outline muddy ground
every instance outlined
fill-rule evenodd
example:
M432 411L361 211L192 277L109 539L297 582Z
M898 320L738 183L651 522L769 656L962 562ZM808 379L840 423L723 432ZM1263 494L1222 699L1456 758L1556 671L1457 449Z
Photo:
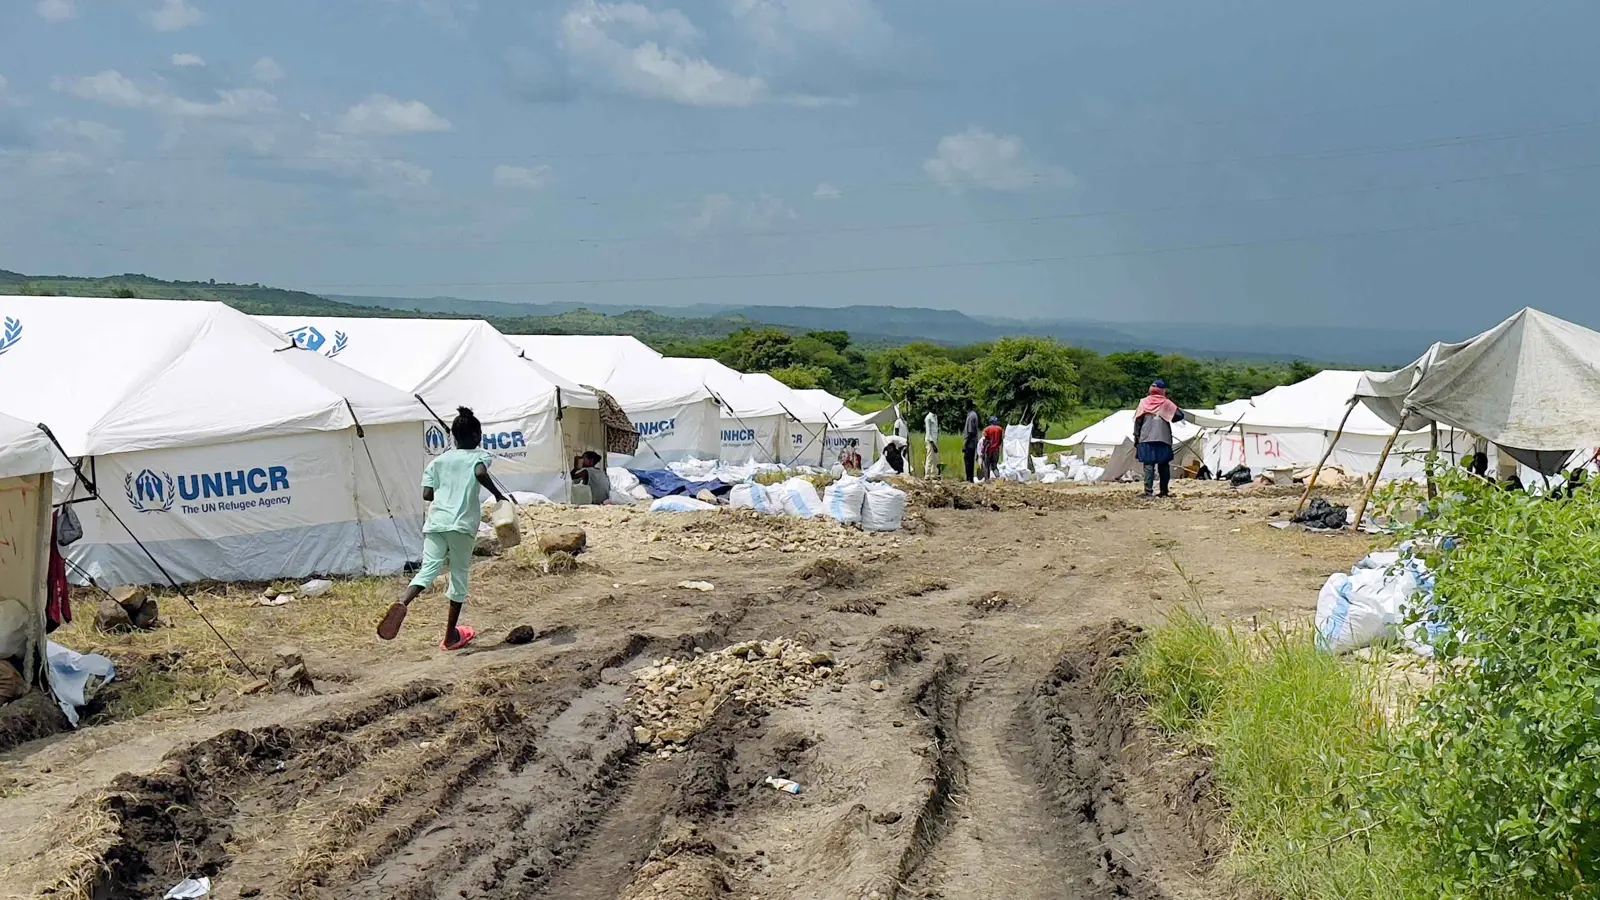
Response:
M1236 495L1215 484L1187 484L1174 501L1143 504L1125 488L1037 487L918 496L908 532L886 536L718 513L665 518L620 509L537 510L532 528L582 524L591 540L576 572L552 576L527 548L479 564L468 619L483 631L475 648L456 655L437 651L442 599L426 596L396 643L379 643L370 628L399 582L356 585L331 597L268 610L235 591L200 598L256 666L268 666L273 644L291 638L302 652L320 693L242 692L246 677L184 626L108 648L126 658L214 660L216 685L153 713L119 718L24 744L0 756L0 803L8 833L0 848L5 897L158 897L184 876L207 874L220 898L809 898L1207 898L1234 895L1213 864L1225 847L1205 762L1164 748L1119 694L1118 669L1145 628L1178 603L1195 601L1241 626L1310 612L1320 582L1364 553L1366 539L1276 531L1266 521L1293 499ZM627 702L636 670L750 640L796 640L832 671L795 702L763 706L728 697L700 732L677 746L640 746ZM798 796L767 786L768 775L799 782ZM710 592L679 587L683 581L711 582ZM529 643L503 640L520 624Z

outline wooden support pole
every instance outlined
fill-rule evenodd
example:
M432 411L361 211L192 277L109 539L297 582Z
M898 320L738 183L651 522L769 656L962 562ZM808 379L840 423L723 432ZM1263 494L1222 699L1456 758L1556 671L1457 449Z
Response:
M1429 458L1426 473L1426 494L1429 501L1437 498L1437 486L1433 478L1433 469L1436 464L1439 452L1439 431L1437 422L1430 422L1431 452Z
M1358 402L1360 398L1352 397L1331 441L1328 445L1308 480L1303 494L1293 516L1299 516L1308 502L1314 489L1321 471L1341 438L1344 427Z
M1402 409L1399 423L1389 437L1381 453L1377 466L1365 491L1356 509L1352 528L1358 529L1385 465L1405 421L1409 414L1409 409Z

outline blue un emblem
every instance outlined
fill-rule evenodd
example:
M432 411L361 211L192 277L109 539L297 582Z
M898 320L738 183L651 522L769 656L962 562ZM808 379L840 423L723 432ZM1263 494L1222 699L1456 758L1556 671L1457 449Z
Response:
M176 500L176 485L170 474L144 469L137 473L129 473L125 478L125 494L130 506L135 510L141 512L161 512L170 511Z
M333 358L340 354L348 345L348 335L341 331L335 331L331 344L326 336L314 326L307 325L285 332L298 347L323 354L326 358Z
M22 340L23 328L22 323L17 319L6 316L0 326L0 354L4 354L18 344Z

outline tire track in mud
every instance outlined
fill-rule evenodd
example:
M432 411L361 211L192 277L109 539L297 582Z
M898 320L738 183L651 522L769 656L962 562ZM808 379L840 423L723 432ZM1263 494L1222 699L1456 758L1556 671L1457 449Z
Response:
M1210 826L1221 819L1211 798L1209 774L1203 761L1189 761L1175 767L1158 767L1149 734L1134 722L1116 692L1117 672L1136 646L1139 630L1116 621L1083 631L1043 678L1034 682L979 664L973 673L957 654L947 654L922 681L910 702L925 721L929 741L924 781L927 788L896 873L863 888L860 896L872 900L902 897L953 900L1006 897L1024 900L1055 898L1165 900L1200 886L1215 852Z

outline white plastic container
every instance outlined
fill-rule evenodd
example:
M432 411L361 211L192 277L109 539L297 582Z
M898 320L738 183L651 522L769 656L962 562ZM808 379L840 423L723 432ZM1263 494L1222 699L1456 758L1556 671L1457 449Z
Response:
M515 505L508 500L496 503L491 511L491 523L494 528L497 539L502 549L508 549L519 545L521 541Z

